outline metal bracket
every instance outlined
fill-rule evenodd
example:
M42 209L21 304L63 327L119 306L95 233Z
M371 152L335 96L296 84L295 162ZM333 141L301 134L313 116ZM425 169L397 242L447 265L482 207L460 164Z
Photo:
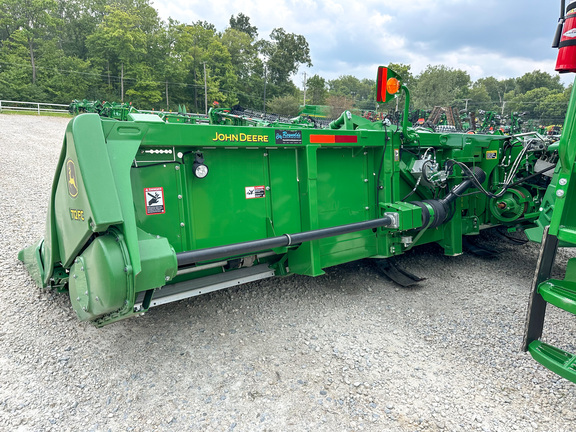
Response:
M390 225L386 226L386 228L398 229L400 224L400 222L399 213L395 212L385 212L384 215L385 217L389 217L392 221Z

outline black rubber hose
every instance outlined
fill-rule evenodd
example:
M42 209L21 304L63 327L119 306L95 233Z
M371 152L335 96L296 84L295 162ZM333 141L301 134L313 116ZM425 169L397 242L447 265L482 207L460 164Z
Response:
M452 216L450 209L451 204L469 188L474 185L484 182L486 178L486 173L479 167L475 167L468 175L468 178L451 189L449 193L443 198L439 200L428 200L412 202L412 204L419 206L422 210L422 227L419 229L430 228L435 228L449 221ZM429 208L432 208L432 215Z
M448 205L454 201L461 195L470 187L474 184L474 179L469 177L469 178L453 188L444 198L440 200L443 204ZM486 178L486 174L481 168L476 166L472 171L473 176L479 183L483 183Z
M285 234L281 236L228 245L183 252L177 254L178 268L188 266L199 262L246 254L281 247L296 245L306 241L315 240L358 231L391 225L393 221L390 217L386 216L382 218L350 224L304 232L292 234Z

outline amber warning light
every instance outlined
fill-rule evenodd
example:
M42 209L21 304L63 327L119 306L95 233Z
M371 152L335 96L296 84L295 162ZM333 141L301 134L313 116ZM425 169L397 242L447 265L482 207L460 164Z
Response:
M386 102L394 98L396 94L400 92L401 84L400 79L397 74L388 68L383 66L378 67L377 88L377 102Z

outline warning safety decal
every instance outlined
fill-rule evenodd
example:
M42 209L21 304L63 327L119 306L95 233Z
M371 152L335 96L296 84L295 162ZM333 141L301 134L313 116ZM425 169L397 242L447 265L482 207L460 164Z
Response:
M265 186L252 186L248 187L245 187L245 189L246 199L259 198L264 198L265 196Z
M146 206L146 215L165 214L164 196L163 187L153 187L151 188L145 188L144 191Z

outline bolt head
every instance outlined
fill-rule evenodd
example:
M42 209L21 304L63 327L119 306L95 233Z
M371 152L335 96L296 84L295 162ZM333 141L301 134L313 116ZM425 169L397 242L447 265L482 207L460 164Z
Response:
M177 172L180 168L180 166L179 165L175 165L175 169Z
M185 225L183 222L179 225L182 227L186 226Z
M566 178L562 178L560 179L559 180L559 184L563 186L567 184L567 180Z
M565 190L557 190L556 193L557 197L563 197L565 192L563 191Z

